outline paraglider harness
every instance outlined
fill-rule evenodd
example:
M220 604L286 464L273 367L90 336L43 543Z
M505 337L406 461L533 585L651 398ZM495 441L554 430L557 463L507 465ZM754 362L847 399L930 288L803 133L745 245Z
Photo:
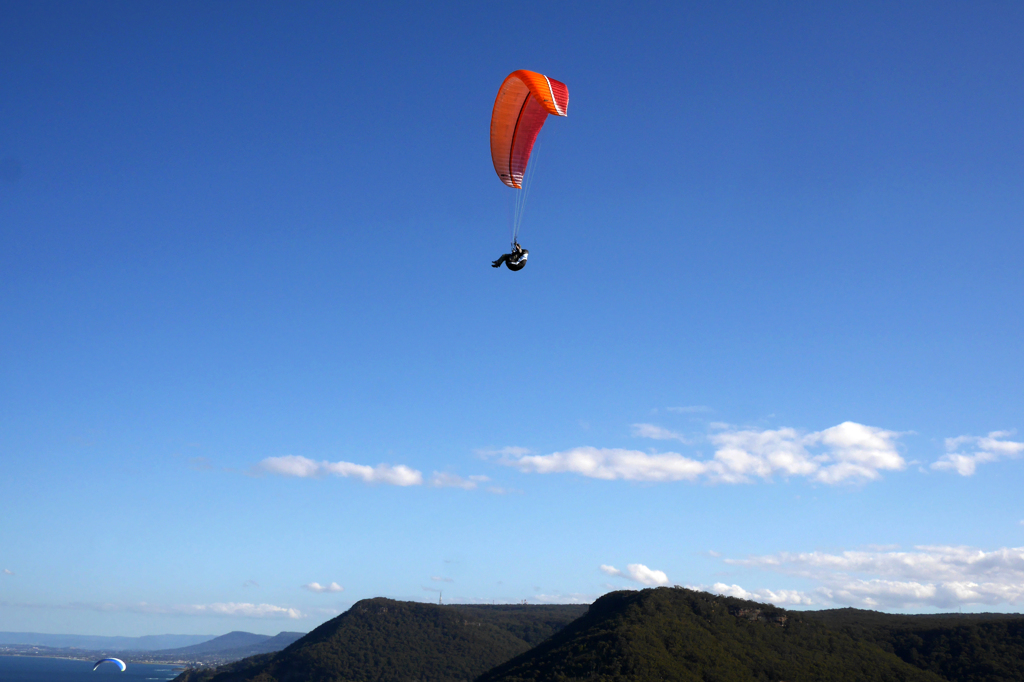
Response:
M521 270L526 264L528 257L528 250L523 249L516 240L512 242L512 252L509 254L504 254L497 260L492 263L492 267L499 267L503 262L509 270L516 271Z
M523 249L522 248L517 241L513 243L511 257L506 264L511 268L513 266L518 266L512 269L519 269L525 266L528 256L528 252Z

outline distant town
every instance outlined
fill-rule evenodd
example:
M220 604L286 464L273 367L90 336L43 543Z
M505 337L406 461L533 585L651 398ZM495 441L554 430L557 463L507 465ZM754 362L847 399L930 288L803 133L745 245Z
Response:
M161 636L153 638L110 638L34 633L0 633L0 655L13 656L30 656L84 660L95 660L115 654L128 663L150 663L169 664L186 668L203 668L221 665L259 654L277 652L303 636L302 632L283 632L273 636L236 631L218 637L188 636ZM201 640L190 645L156 649L139 648L147 639L162 643Z

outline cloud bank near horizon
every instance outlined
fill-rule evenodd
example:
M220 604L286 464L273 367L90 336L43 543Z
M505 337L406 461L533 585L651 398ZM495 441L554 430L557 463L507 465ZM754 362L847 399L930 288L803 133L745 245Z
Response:
M693 589L700 589L725 596L733 597L746 600L773 604L779 607L801 605L810 605L815 603L810 596L802 592L794 590L774 590L765 589L753 591L749 591L736 584L730 585L719 582L714 584L709 588L704 588L699 586Z
M784 553L739 559L724 559L725 563L736 566L766 570L811 581L818 584L810 593L780 591L774 598L771 591L747 592L737 585L715 584L713 591L734 596L745 594L762 594L766 600L779 605L819 603L872 609L949 608L970 605L1024 605L1024 547L999 549L988 551L966 546L935 546L921 545L908 552L882 548L832 554L824 552Z
M165 605L145 602L123 603L72 602L55 604L0 601L0 605L28 608L32 608L93 611L108 613L125 613L194 616L217 616L261 619L284 618L296 620L310 617L306 613L294 608L265 603L216 602L205 604L187 604Z

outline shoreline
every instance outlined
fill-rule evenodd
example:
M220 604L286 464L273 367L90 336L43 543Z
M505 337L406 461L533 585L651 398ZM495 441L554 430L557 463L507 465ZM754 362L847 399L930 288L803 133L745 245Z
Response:
M78 660L88 662L95 661L95 656L84 657L65 655L60 655L20 653L0 651L0 656L28 658L38 659L45 658L63 660ZM157 665L166 666L183 671L192 667L186 662L179 661L169 662L146 660L138 660L130 658L122 658L128 663L135 665Z

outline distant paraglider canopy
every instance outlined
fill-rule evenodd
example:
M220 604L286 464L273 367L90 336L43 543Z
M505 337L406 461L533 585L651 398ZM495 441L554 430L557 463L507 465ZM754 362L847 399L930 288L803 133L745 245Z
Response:
M490 142L493 166L500 180L507 186L515 190L514 206L510 212L510 234L512 243L516 245L532 173L527 176L527 168L534 145L548 115L567 116L568 90L565 84L541 74L526 70L517 70L508 75L500 87L493 107L490 131Z
M101 666L100 665L108 662L115 664L119 667L120 671L123 672L126 670L126 664L121 660L117 658L105 658L96 662L93 669L94 671Z

